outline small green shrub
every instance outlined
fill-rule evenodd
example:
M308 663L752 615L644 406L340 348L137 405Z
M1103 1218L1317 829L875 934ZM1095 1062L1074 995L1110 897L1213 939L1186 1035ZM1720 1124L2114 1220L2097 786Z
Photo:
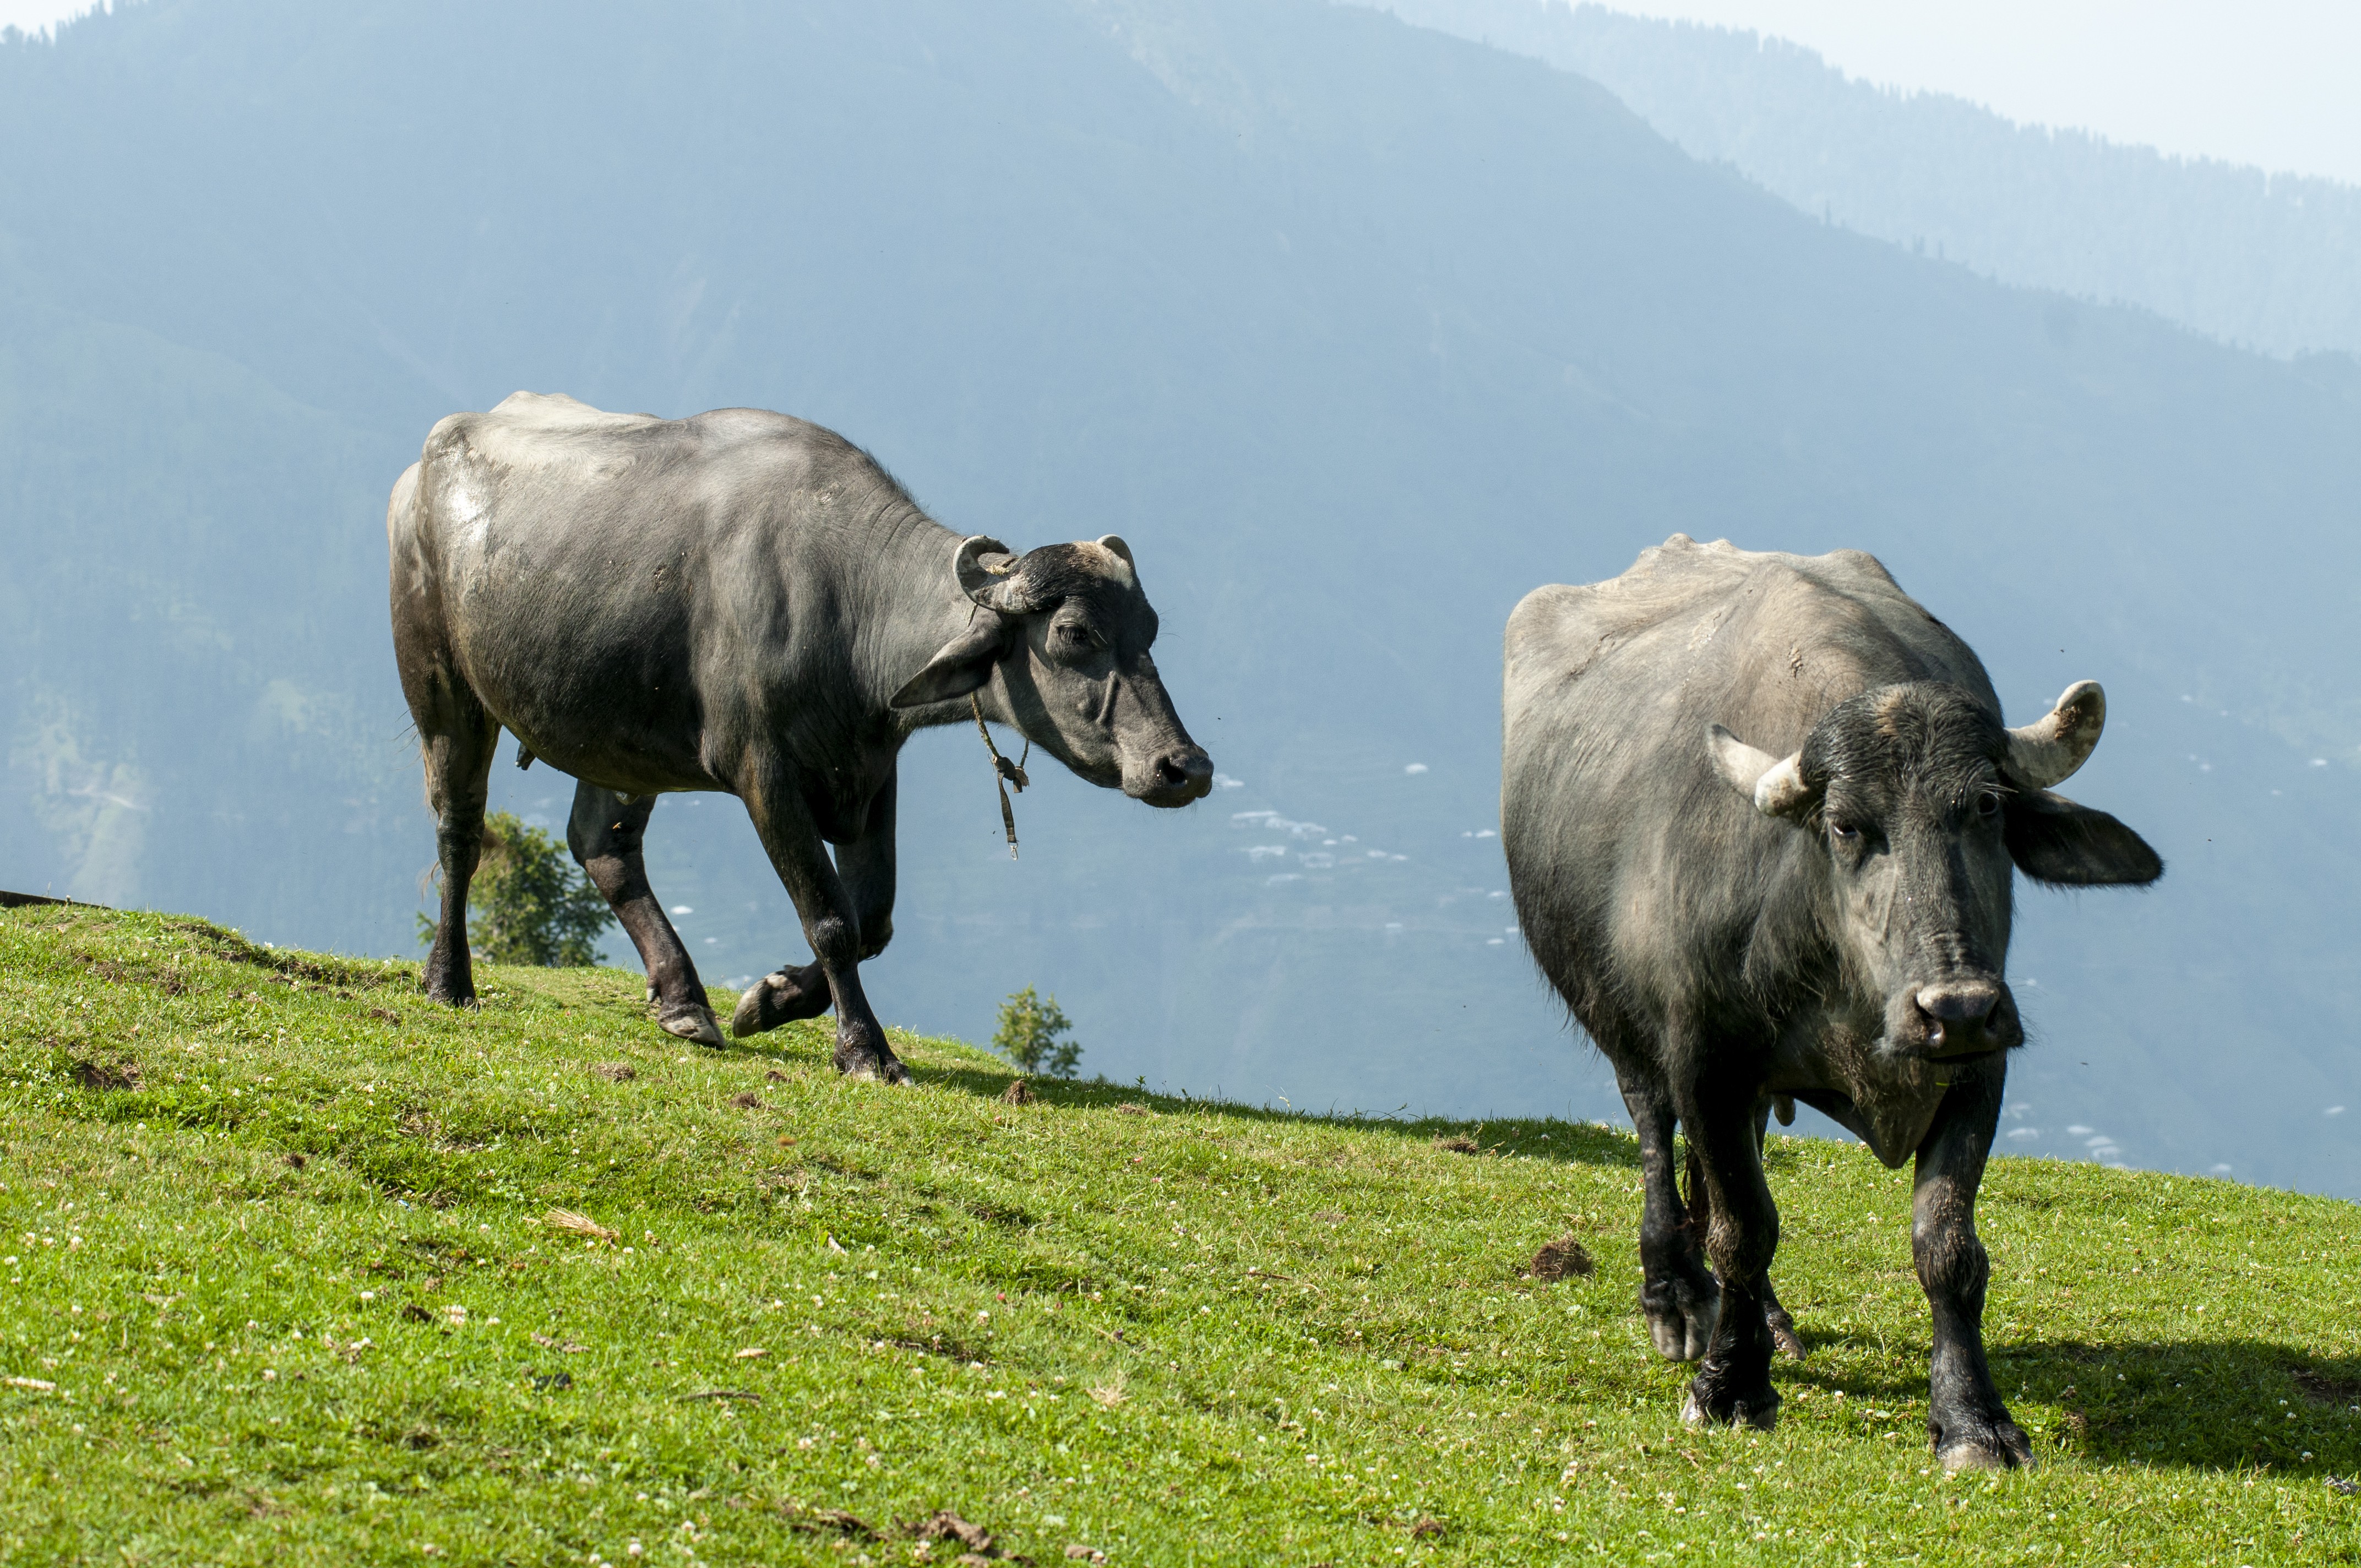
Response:
M1082 1047L1064 1036L1072 1025L1053 997L1039 998L1029 985L1007 998L999 1010L998 1027L993 1040L994 1047L1027 1074L1056 1078L1076 1077Z
M585 967L598 962L598 939L614 921L605 898L572 859L565 845L546 832L525 824L511 812L495 812L486 817L481 858L468 891L470 948L476 956L493 963L543 967ZM435 921L423 914L417 917L422 945L432 946Z

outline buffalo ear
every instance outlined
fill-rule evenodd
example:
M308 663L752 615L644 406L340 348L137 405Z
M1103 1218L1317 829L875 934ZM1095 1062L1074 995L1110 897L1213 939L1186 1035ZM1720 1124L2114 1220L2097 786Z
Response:
M2006 801L2004 832L2006 847L2017 869L2037 882L2061 886L2147 885L2163 875L2161 858L2136 833L2109 814L2087 807L2048 790L2017 793Z
M893 696L889 706L897 709L928 706L971 694L987 683L1006 645L1007 629L1000 615L985 615L939 651L923 668Z

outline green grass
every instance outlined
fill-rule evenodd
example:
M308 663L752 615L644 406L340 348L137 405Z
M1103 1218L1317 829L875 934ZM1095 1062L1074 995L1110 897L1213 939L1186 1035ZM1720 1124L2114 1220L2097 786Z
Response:
M896 1036L917 1081L899 1091L835 1079L823 1023L708 1054L646 1022L635 977L614 971L490 970L479 1013L423 1004L412 966L266 950L196 920L38 907L0 917L0 1560L12 1563L950 1563L963 1548L901 1527L949 1508L1043 1565L1085 1546L1118 1563L2353 1562L2357 1503L2324 1483L2361 1469L2361 1352L2351 1205L2223 1184L2007 1158L1988 1176L1980 1216L1995 1263L1987 1327L2002 1384L2042 1457L2034 1474L1944 1479L1923 1436L1927 1314L1906 1255L1907 1180L1847 1146L1776 1138L1769 1157L1785 1213L1777 1277L1813 1354L1775 1372L1787 1403L1776 1433L1690 1432L1676 1420L1685 1372L1655 1358L1635 1310L1637 1186L1630 1139L1592 1125L1332 1121L1073 1084L1005 1105L1006 1069L961 1045ZM1595 1277L1539 1284L1523 1274L1537 1247L1572 1230L1598 1261ZM555 1208L616 1231L610 1243L544 1223ZM1473 1134L1482 1153L1438 1148L1442 1134Z

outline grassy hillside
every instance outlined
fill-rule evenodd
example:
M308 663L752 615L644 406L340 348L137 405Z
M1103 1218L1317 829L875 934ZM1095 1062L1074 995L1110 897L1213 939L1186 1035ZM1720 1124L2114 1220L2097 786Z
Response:
M1686 1431L1675 1419L1683 1374L1653 1358L1634 1307L1637 1190L1630 1140L1592 1125L1343 1123L1076 1084L1006 1104L1006 1072L964 1046L897 1037L917 1082L900 1091L837 1081L815 1026L722 1053L690 1052L643 1021L631 975L492 970L480 1014L424 1006L411 966L267 950L195 920L42 907L0 914L0 1561L10 1563L950 1563L970 1548L911 1528L948 1508L993 1535L992 1554L1117 1563L1884 1562L2351 1562L2356 1500L2327 1483L2361 1467L2361 1342L2350 1275L2356 1212L2342 1202L2037 1161L1998 1161L1982 1211L1995 1265L1988 1324L2003 1384L2045 1461L2034 1474L1951 1480L1931 1474L1923 1432L1927 1315L1906 1256L1906 1182L1851 1147L1781 1138L1770 1157L1785 1212L1779 1279L1813 1353L1777 1370L1787 1406L1774 1435ZM1597 1273L1545 1283L1525 1274L1538 1247L1572 1231ZM612 1234L551 1223L562 1209Z
M1301 1105L1592 1116L1619 1110L1517 948L1498 837L1500 627L1529 589L1610 576L1676 530L1763 549L1869 549L1985 659L2013 722L2083 677L2105 682L2110 730L2074 791L2140 829L2173 869L2153 897L2026 898L2012 968L2040 1039L2013 1087L2012 1148L2070 1156L2106 1134L2132 1162L2360 1195L2361 1069L2349 951L2361 757L2361 372L2339 356L2286 365L2208 344L2145 313L2011 290L1825 223L1672 146L1594 82L1327 0L805 0L648 9L616 0L142 0L0 49L0 145L42 148L0 174L0 883L113 905L201 908L271 940L401 953L433 839L386 622L384 503L434 420L531 388L671 416L745 404L816 418L876 453L947 525L1026 545L1117 532L1133 544L1163 626L1155 654L1182 717L1235 787L1190 812L1151 813L1046 761L1017 810L1025 860L1012 867L972 730L920 737L899 763L897 938L871 979L890 1017L973 1040L1018 983L1056 992L1111 1076ZM752 977L793 951L789 904L735 802L670 799L649 833L653 882L709 978ZM492 804L559 825L571 781L500 765Z

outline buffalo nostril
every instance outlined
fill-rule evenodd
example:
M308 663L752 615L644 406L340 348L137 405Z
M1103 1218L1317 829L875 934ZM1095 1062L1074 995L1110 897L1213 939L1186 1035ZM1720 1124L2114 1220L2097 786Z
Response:
M1170 787L1183 786L1210 778L1213 770L1209 756L1199 751L1168 753L1158 761L1156 770L1159 784Z
M1966 1024L1981 1026L1990 1020L2000 1003L1999 988L1984 985L1947 985L1924 988L1915 997L1919 1009L1938 1024Z

